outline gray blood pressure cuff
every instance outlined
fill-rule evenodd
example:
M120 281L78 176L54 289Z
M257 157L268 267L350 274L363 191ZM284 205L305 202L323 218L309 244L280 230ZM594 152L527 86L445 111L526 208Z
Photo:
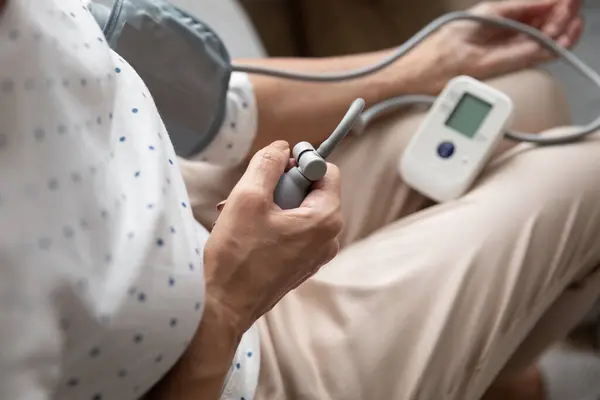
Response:
M131 65L143 79L154 99L178 155L184 157L190 157L207 147L217 134L224 118L227 92L231 73L231 60L226 48L216 33L203 23L163 0L114 0L107 6L107 0L93 0L90 5L91 12L102 29L109 45Z

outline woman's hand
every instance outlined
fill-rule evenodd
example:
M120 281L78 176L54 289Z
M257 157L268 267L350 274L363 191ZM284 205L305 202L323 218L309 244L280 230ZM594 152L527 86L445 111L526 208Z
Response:
M258 152L252 159L246 172L229 196L205 247L205 269L207 294L243 332L261 316L268 311L289 291L295 288L333 258L339 250L338 235L343 227L340 209L340 183L339 172L335 166L329 164L327 173L323 180L315 184L308 196L298 209L282 210L273 203L273 193L280 177L289 165L290 150L287 143L279 141Z
M554 56L534 40L518 32L470 21L456 21L444 27L420 48L415 49L415 52L423 51L428 52L434 51L444 54L442 67L448 77L464 74L480 79L484 79L526 68L552 59ZM580 16L581 0L507 0L481 3L468 11L482 16L506 18L523 23L540 30L555 40L563 47L570 48L579 41L583 28L583 21Z

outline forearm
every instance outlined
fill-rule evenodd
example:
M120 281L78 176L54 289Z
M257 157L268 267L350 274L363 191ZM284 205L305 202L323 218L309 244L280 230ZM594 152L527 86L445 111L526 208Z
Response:
M251 76L257 101L259 115L258 134L255 140L252 153L277 139L284 139L292 144L304 140L317 143L326 138L339 122L353 100L359 97L364 98L368 106L394 96L413 93L436 93L441 87L449 74L442 69L438 60L442 55L434 52L414 52L404 57L389 67L375 74L363 78L335 83L309 83L284 80L256 75ZM283 59L239 60L240 63L249 64L309 73L341 71L359 68L374 64L390 53L387 51L348 56L316 59Z
M242 335L232 322L233 318L226 318L221 307L211 306L211 301L208 297L201 323L192 342L188 347L185 353L173 368L147 395L143 400L217 400L220 395L226 375L229 369Z

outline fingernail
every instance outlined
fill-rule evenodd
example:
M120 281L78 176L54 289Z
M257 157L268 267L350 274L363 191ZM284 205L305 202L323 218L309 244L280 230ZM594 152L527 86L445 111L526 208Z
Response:
M288 151L290 148L289 143L285 141L281 140L279 140L273 143L273 146L279 150L284 151Z
M556 25L552 25L548 27L547 26L546 33L547 35L551 37L552 37L556 36L559 32L558 31L558 26Z
M556 43L561 47L567 48L570 47L571 43L570 44L570 39L567 35L563 35L556 40Z
M225 200L221 201L221 202L217 204L216 208L218 212L221 212L225 205L227 201L228 200Z

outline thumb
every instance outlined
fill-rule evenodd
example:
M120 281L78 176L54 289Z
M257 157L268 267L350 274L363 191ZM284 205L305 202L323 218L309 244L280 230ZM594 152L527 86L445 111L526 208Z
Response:
M313 183L311 190L303 202L301 206L311 208L318 207L322 207L324 201L329 203L329 206L337 207L340 203L341 191L341 176L338 167L328 162L327 174L320 180Z
M252 158L248 166L246 171L240 180L237 186L247 187L251 187L269 196L273 195L276 186L281 176L284 172L289 162L290 150L289 144L284 141L277 141L273 143L257 152Z

